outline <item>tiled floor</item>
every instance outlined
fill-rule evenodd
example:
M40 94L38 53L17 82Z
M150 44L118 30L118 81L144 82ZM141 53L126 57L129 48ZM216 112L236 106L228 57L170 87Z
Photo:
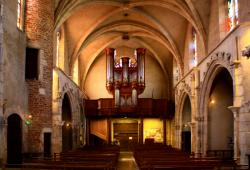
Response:
M133 156L133 153L128 151L123 151L119 153L121 154L120 155L117 169L120 170L139 170L138 166L137 165Z

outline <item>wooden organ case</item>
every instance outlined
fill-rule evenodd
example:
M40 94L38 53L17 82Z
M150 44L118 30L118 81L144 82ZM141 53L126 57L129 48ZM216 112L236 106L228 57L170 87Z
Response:
M112 48L108 48L105 50L106 54L106 87L109 92L113 95L114 101L114 108L124 113L132 112L136 111L136 108L138 104L138 95L144 91L145 87L145 56L146 48L139 48L135 50L134 55L130 56L117 56L118 52Z

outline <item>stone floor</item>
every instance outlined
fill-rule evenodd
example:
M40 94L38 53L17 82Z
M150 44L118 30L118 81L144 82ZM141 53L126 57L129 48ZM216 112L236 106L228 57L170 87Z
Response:
M121 150L120 155L118 163L117 170L139 170L138 166L137 165L133 156L133 153L128 151L122 151Z

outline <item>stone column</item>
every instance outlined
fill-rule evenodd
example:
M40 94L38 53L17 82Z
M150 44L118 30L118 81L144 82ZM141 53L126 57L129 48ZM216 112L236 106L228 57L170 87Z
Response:
M53 71L53 75L52 100L52 153L57 153L61 152L62 148L62 125L63 123L61 117L61 107L60 102L62 99L61 92L59 92L59 79L58 70L55 68Z
M239 107L231 106L230 106L227 108L230 109L232 111L234 118L234 159L238 164L239 162L240 157L239 142Z
M201 155L201 140L202 136L200 136L201 134L201 126L202 121L198 121L197 118L201 116L199 112L199 97L198 99L200 92L200 72L199 68L195 67L193 69L194 73L193 74L193 81L192 85L193 91L193 107L192 123L190 124L192 135L192 152L194 152L196 157L200 157Z
M5 108L7 100L5 100L3 95L4 83L4 74L3 70L4 64L3 45L3 24L3 19L1 15L0 20L0 141L1 145L0 150L0 163L2 162L6 162L7 156L6 147L7 149L7 133L5 133L7 130L7 121L4 115L5 113ZM1 170L1 166L0 168Z
M201 157L203 153L204 156L206 154L202 152L205 150L205 146L202 146L204 134L203 132L204 118L203 116L197 116L196 118L197 126L196 124L197 128L196 127L197 133L196 131L197 135L197 145L195 153L196 158L197 157Z

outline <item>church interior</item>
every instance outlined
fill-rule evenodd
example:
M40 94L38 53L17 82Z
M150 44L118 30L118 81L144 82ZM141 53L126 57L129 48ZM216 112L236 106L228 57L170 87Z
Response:
M0 0L0 165L0 169L110 169L127 170L147 169L198 170L221 169L249 169L250 159L250 28L250 0Z

